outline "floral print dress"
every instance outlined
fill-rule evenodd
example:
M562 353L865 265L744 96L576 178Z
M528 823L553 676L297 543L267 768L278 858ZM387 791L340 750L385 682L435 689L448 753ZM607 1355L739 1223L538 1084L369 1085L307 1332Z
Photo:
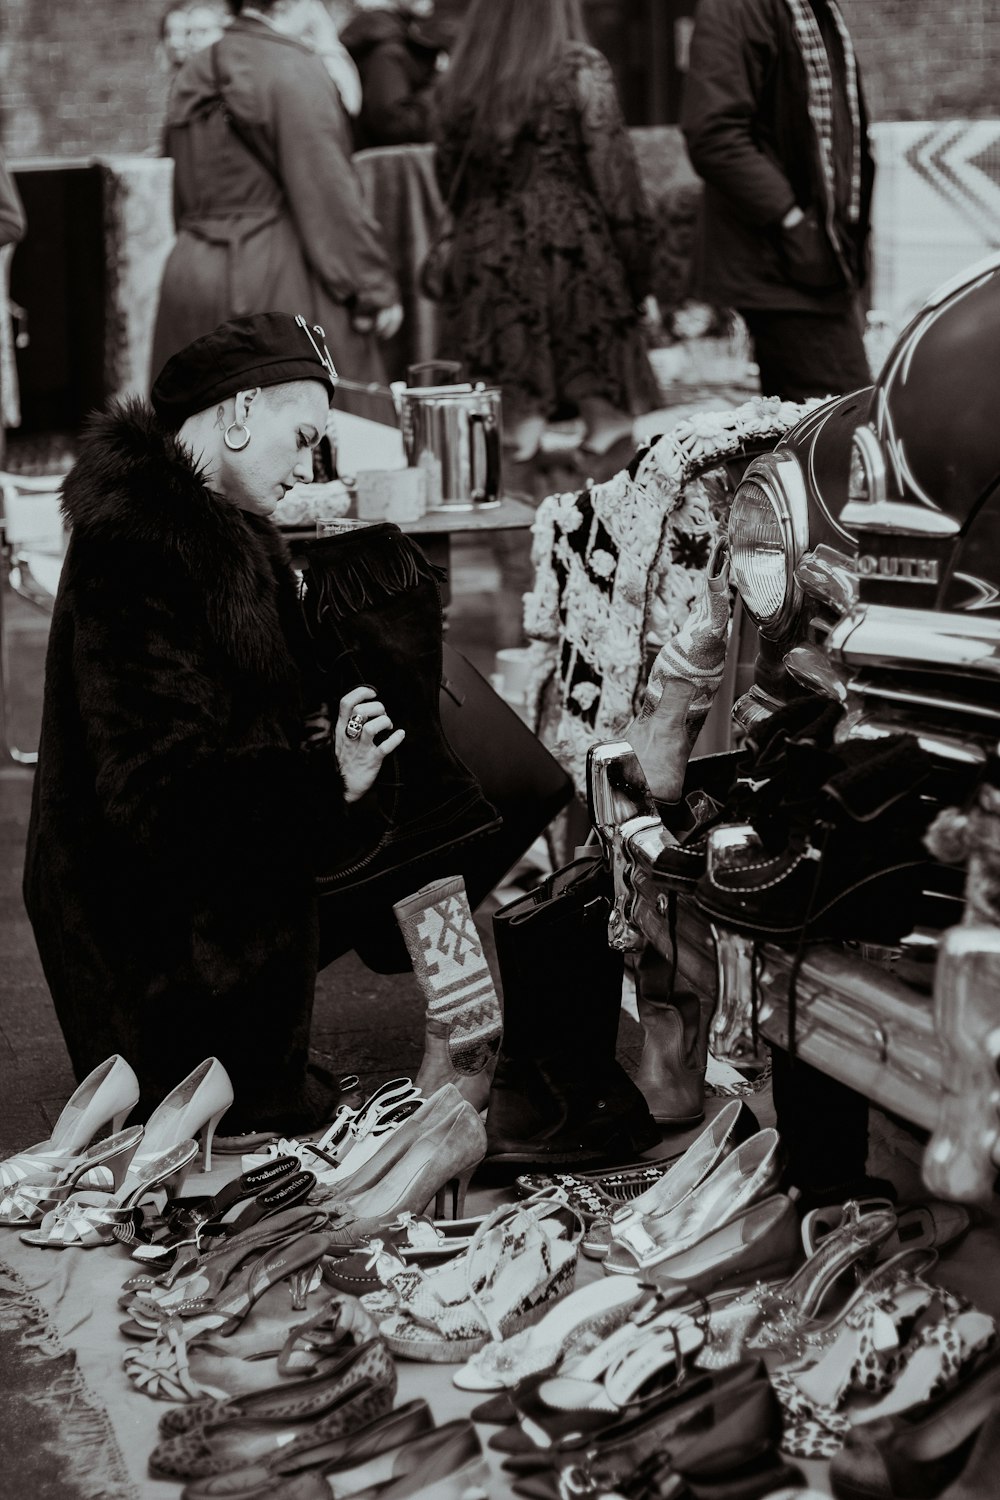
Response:
M561 405L599 397L636 414L656 406L656 387L640 329L638 307L650 290L653 226L609 65L596 50L575 42L560 57L540 108L508 148L493 147L488 157L467 151L468 133L458 125L438 140L436 171L443 196L451 201L456 234L444 304L440 354L462 359L469 376L501 386L508 416L549 415Z

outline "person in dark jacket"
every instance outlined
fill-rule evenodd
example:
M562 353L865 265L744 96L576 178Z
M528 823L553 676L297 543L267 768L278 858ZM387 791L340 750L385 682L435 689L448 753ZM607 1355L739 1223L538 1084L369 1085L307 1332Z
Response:
M871 200L874 174L861 82L849 34L834 0L698 0L681 124L693 165L706 184L696 268L697 291L706 301L738 309L749 327L764 393L795 400L851 391L869 383L859 294L866 283Z
M386 757L402 741L370 688L355 688L340 701L333 738L322 750L302 748L311 698L305 632L290 556L269 516L288 487L312 478L312 452L324 429L334 380L306 334L287 314L269 313L229 322L177 354L157 377L150 405L137 399L114 404L94 421L63 491L64 514L72 529L53 615L46 667L42 730L26 850L23 896L76 1077L118 1052L136 1069L147 1111L207 1055L217 1055L232 1078L235 1100L220 1133L302 1131L330 1117L336 1086L307 1065L319 926L308 833L323 828L326 849L363 850L374 837L369 791Z
M431 138L432 89L447 54L448 33L433 17L433 4L423 0L372 0L356 6L356 14L341 31L341 39L358 68L362 84L362 106L354 125L356 149L426 142Z
M317 0L260 0L254 7L230 0L239 13L218 42L191 57L178 72L171 92L166 125L167 147L175 162L174 200L177 240L166 263L154 335L152 369L156 372L171 354L227 319L261 309L303 314L325 328L342 377L384 383L385 372L376 341L393 337L402 320L399 292L376 224L367 209L350 158L350 130L337 88L317 53L300 38L312 34Z

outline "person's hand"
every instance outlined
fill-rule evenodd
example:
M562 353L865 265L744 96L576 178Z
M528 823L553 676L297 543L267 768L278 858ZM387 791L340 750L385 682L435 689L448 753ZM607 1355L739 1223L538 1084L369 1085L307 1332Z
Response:
M377 311L374 322L374 331L377 338L381 340L387 340L393 337L399 330L403 323L404 315L402 306L398 303Z
M358 800L374 785L384 760L397 749L405 737L405 730L393 730L393 724L372 687L364 686L350 690L340 701L334 736L335 755L345 785L345 799L349 804ZM360 723L360 734L348 734L348 726ZM375 737L381 734L387 735L378 745L374 743Z
M803 222L805 215L802 209L796 204L789 209L781 220L781 227L786 230L793 229Z

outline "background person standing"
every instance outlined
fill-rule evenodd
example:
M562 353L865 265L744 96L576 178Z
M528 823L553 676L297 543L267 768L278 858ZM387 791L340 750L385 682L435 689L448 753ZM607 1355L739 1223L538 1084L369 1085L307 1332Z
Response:
M871 198L874 175L862 89L851 40L835 0L701 0L697 8L681 122L693 166L706 183L696 260L697 292L705 301L738 309L748 326L764 392L792 400L849 392L869 383L859 293L867 281Z
M158 370L170 355L229 318L265 310L304 314L323 327L340 374L353 380L385 382L376 339L392 337L403 320L398 291L378 230L368 211L350 159L350 130L339 92L311 44L318 0L260 0L254 7L232 0L239 13L217 43L192 56L177 73L168 106L167 142L175 164L174 199L178 238L165 267L151 363Z

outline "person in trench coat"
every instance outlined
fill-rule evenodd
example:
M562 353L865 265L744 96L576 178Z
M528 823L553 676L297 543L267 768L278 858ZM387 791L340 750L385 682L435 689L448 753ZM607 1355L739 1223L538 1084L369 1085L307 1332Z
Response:
M377 340L393 336L402 321L398 290L376 224L366 207L350 157L350 128L337 91L318 54L298 38L309 34L318 0L260 0L252 9L232 0L239 13L219 41L190 58L177 73L165 121L167 148L175 163L174 204L177 239L165 266L153 342L152 371L158 371L170 355L227 319L262 310L301 313L324 329L340 375L355 381L386 381Z

